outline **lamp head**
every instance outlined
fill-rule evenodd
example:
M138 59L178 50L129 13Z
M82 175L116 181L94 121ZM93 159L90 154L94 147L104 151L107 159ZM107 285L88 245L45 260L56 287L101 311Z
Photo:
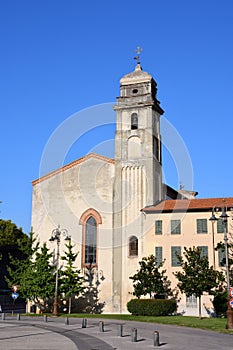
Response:
M225 222L226 222L228 217L229 217L226 212L226 208L224 206L222 209L222 215L221 213L220 217L224 223Z
M213 212L212 215L209 219L210 221L214 222L218 220Z
M213 207L212 210L212 215L209 220L213 222L217 221L218 220L215 215L215 207Z

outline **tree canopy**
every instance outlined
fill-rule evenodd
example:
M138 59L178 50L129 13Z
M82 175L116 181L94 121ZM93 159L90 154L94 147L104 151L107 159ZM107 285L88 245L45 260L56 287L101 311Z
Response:
M219 288L225 279L223 273L218 271L214 270L213 266L209 267L209 262L207 257L202 255L201 249L197 247L189 248L184 247L184 257L180 256L177 256L178 260L179 260L182 271L178 271L174 273L174 274L178 280L178 287L182 293L185 293L187 297L194 295L199 299L199 315L201 318L201 297L204 292L213 293L214 289Z
M169 285L170 287L170 282L165 274L167 270L159 270L163 267L163 263L158 266L156 257L153 254L147 257L143 257L141 261L139 262L140 268L137 273L130 277L133 282L133 286L134 290L133 295L139 298L142 296L145 296L149 294L150 298L155 297L153 298L164 296L169 294L170 290Z
M20 240L27 240L28 236L23 232L22 228L19 228L15 225L17 224L12 223L11 220L6 220L0 219L0 246L13 245L18 245Z
M55 266L51 263L53 255L47 247L45 242L40 248L39 244L34 237L33 233L30 233L29 239L26 244L21 244L20 248L26 257L23 261L13 257L11 259L11 266L8 267L9 277L7 280L9 286L17 285L20 296L28 300L35 302L35 304L39 306L41 310L45 308L50 299L54 297L55 283Z

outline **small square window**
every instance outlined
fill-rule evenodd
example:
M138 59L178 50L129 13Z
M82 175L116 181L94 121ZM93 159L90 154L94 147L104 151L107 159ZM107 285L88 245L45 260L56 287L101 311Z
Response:
M162 220L156 220L155 223L155 234L160 235L162 234Z
M197 222L197 233L208 233L207 223L207 219L197 219L196 224Z
M206 257L208 258L208 246L198 246L198 247L201 251L201 258Z
M194 295L192 295L188 297L186 295L186 304L187 308L196 308L197 306L197 297Z
M181 234L181 221L179 220L171 220L171 234Z
M180 266L180 262L178 258L178 256L181 256L181 247L179 246L175 246L171 247L171 266L176 267L176 266Z
M221 248L218 248L218 263L219 267L222 267L226 265L226 260L225 249Z
M157 266L161 265L163 260L163 248L160 246L156 247L155 246L155 250L156 264Z
M224 233L225 228L226 230L226 232L228 232L228 228L227 223L225 223L220 219L218 219L217 224L217 233Z

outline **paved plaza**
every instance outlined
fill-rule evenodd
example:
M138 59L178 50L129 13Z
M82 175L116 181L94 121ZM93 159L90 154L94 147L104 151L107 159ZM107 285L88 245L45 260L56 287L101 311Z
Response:
M184 327L148 323L138 322L110 320L87 319L87 323L86 328L82 328L83 319L73 318L54 318L32 317L21 316L18 320L16 316L6 316L5 319L0 321L0 350L59 350L114 350L112 349L127 350L136 349L141 350L154 349L159 348L163 350L217 350L221 349L228 350L233 350L233 335L214 332Z

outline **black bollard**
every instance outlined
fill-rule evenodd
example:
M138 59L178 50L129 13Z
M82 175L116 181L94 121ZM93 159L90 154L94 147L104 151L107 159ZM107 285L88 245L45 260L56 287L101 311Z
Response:
M105 322L101 321L99 323L99 330L100 332L104 332L104 323Z
M119 324L118 327L118 336L121 337L123 336L123 324Z
M47 323L47 315L44 315L44 319L43 317L45 323L46 321Z
M137 342L137 329L135 328L134 327L131 331L131 342Z
M82 322L82 328L86 328L87 324L87 319L83 319Z
M158 331L154 331L154 345L155 347L160 346L159 339L159 332Z
M65 325L69 325L69 318L67 317L65 317Z
M17 321L20 321L20 314L17 314Z

